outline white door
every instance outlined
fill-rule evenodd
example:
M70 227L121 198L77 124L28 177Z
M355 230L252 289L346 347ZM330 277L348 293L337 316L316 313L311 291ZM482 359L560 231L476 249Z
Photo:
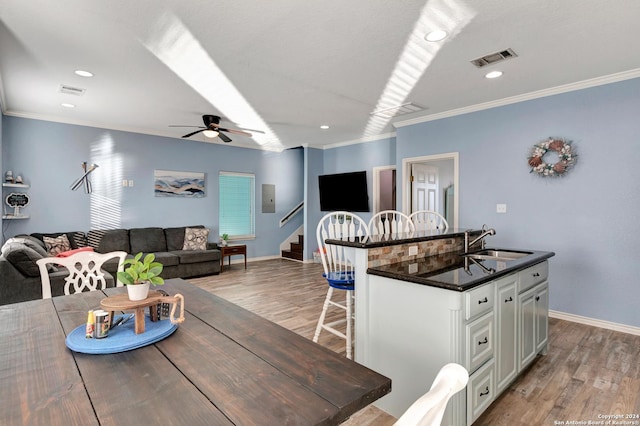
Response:
M426 210L439 211L439 193L438 168L424 164L414 163L411 168L412 170L411 183L412 193L411 212L422 210Z

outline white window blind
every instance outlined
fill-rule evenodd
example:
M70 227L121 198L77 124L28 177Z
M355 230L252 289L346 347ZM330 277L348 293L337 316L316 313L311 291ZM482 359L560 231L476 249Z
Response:
M255 177L253 174L226 172L219 172L219 224L220 234L228 234L231 239L255 238Z

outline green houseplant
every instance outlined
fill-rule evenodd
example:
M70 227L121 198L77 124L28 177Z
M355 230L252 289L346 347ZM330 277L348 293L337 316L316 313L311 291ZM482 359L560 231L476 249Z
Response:
M159 276L163 270L163 266L160 262L155 262L155 255L152 253L147 254L142 261L142 251L132 258L126 259L123 263L125 269L117 273L118 280L127 286L130 300L142 300L147 297L150 284L156 285L160 285L164 284L164 279Z

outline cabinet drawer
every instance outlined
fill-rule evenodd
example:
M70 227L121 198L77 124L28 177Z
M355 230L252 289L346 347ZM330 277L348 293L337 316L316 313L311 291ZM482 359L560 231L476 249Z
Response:
M223 251L225 256L227 255L240 254L244 254L246 250L246 246L226 246L228 247L224 247Z
M465 326L465 335L467 344L466 359L466 367L471 374L481 365L494 356L494 314L492 312L480 318Z
M494 361L492 360L479 369L475 374L471 375L467 387L466 395L467 399L467 424L471 425L495 399L495 377Z
M492 311L494 306L494 284L489 284L477 288L465 293L465 320L468 320L489 311Z
M519 272L519 285L518 294L531 288L537 284L546 280L548 276L548 263L549 262L545 261Z

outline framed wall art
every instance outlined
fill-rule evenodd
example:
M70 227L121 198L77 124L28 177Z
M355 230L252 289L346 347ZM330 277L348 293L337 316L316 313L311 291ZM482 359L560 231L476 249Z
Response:
M154 170L154 191L156 197L177 197L200 198L205 197L205 174L201 172L169 171L167 170Z

